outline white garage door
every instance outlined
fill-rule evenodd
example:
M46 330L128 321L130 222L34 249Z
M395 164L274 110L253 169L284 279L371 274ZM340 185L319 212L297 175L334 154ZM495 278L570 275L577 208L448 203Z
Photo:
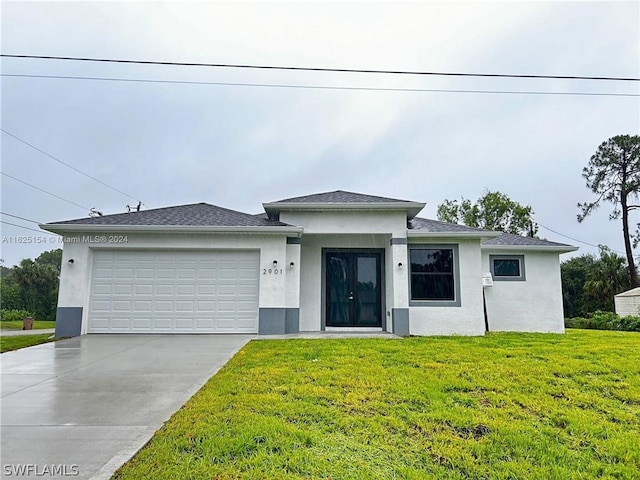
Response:
M95 251L93 261L88 326L88 333L257 333L259 275L259 252L239 251Z

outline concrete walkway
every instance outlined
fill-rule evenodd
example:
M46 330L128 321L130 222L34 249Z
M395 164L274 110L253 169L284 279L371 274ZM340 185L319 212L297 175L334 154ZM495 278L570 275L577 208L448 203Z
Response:
M1 441L3 478L87 478L106 479L151 438L155 431L243 346L253 337L246 335L87 335L1 354ZM29 475L19 475L19 468L28 468ZM58 476L42 473L57 468Z
M55 329L53 328L51 329L44 329L22 330L0 330L0 336L13 336L28 335L51 334L51 335L55 333Z

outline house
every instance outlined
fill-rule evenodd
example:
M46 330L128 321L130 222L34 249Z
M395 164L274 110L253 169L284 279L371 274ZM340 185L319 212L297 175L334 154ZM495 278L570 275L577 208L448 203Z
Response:
M402 335L481 335L488 331L564 332L559 255L577 249L569 245L419 218L424 203L339 191L335 191L265 203L263 214L253 215L202 203L49 223L40 227L65 237L58 304L56 336L102 333L239 333L280 334L308 331L353 330L387 331Z
M627 316L640 316L640 287L639 287L618 294L614 296L615 313L622 317Z

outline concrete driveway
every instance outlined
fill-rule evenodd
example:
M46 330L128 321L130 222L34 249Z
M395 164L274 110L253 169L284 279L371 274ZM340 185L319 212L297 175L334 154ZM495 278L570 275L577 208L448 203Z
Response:
M151 438L155 431L253 336L245 335L87 335L2 354L0 358L2 383L1 397L1 442L2 478L107 478Z

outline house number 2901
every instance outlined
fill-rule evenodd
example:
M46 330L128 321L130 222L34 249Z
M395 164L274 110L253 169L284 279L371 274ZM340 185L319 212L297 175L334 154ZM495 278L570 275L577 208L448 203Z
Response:
M273 268L265 269L267 268L263 269L263 275L270 274L281 274L283 273L283 269L277 269L279 268L271 269Z

